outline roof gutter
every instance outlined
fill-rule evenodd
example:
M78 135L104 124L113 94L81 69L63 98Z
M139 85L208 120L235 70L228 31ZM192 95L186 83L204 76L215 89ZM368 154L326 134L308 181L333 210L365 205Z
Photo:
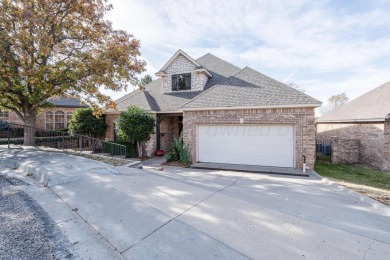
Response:
M362 123L379 122L385 122L386 119L384 118L374 118L372 119L368 118L366 119L357 119L335 120L331 120L317 121L316 124L320 124L335 123Z
M191 108L183 108L180 110L185 111L199 111L218 110L230 110L249 109L261 109L280 108L313 108L320 107L323 105L320 103L316 104L307 104L287 105L276 105L256 106L242 106L222 107L211 107Z

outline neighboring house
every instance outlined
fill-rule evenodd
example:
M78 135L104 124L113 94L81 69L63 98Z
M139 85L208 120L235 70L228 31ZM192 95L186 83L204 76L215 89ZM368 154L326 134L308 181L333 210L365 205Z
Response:
M368 164L380 169L390 171L390 82L386 83L355 99L338 108L335 109L324 115L317 120L317 137L320 139L329 139L336 138L344 140L359 140L359 148L357 161L361 163ZM348 151L349 147L343 147L345 156L352 155L352 151ZM344 142L344 146L349 143L351 142ZM351 158L343 158L348 161Z
M44 111L38 115L36 123L37 128L52 130L56 130L63 129L67 128L71 118L73 112L79 108L84 108L89 106L83 104L78 100L74 98L67 98L59 97L61 98L51 99L48 101L54 105L52 107L44 109ZM2 111L0 114L0 120L18 124L24 124L22 120L18 117L16 113L11 111Z
M207 54L195 60L180 49L155 75L160 78L146 85L145 90L137 90L117 100L117 110L106 112L106 119L111 127L107 133L107 138L114 139L114 123L120 112L126 110L129 106L134 105L156 114L156 130L147 144L148 154L152 154L157 148L166 151L171 150L173 139L183 133L184 142L190 144L192 162L210 162L302 168L303 156L306 156L308 167L313 168L315 159L315 119L314 108L321 106L321 102L299 91L260 73L248 67L242 69L223 60L211 54Z

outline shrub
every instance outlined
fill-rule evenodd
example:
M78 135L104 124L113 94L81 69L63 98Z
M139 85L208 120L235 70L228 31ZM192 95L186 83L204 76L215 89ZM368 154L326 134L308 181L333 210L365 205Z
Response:
M166 156L166 161L169 162L179 161L183 164L185 165L189 165L190 163L190 153L189 144L184 144L183 142L183 138L182 134L181 134L178 139L174 140L172 149Z
M94 137L95 138L103 136L108 127L104 117L97 117L93 114L93 110L90 108L82 108L76 110L73 114L69 126L69 133L82 135Z
M8 122L4 121L1 121L0 119L0 131L4 131L8 130L8 129L10 126Z

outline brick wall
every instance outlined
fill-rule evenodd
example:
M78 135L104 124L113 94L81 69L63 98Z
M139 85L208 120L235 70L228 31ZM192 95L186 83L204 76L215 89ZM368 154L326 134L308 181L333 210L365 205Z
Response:
M383 155L384 159L382 169L386 171L390 171L390 118L386 120L384 126L384 150Z
M164 137L160 135L160 144L161 144L160 148L164 151L166 152L171 150L174 139L177 139L179 135L178 124L178 117L174 116L176 117L167 117L161 122L160 127L160 133L164 133Z
M317 139L331 139L331 137L336 136L340 139L355 139L360 141L359 158L359 163L367 164L380 169L384 169L385 161L388 163L389 157L385 155L385 125L383 122L379 123L360 123L334 123L330 124L322 123L317 123Z
M296 127L296 168L302 168L303 160L303 155L305 155L307 160L307 164L310 169L313 169L315 160L315 121L314 109L310 108L280 108L276 109L251 109L229 110L197 111L185 111L183 115L183 134L184 142L186 143L190 142L192 160L196 161L196 149L197 145L196 126L200 124L240 124L240 118L244 119L245 124L294 124Z
M163 93L172 92L172 75L177 74L191 73L191 91L198 91L203 90L208 78L205 74L193 72L197 68L192 62L182 55L179 55L171 64L166 70L167 76L163 78L162 89Z
M331 138L332 142L332 153L331 157L332 163L357 163L359 162L360 154L360 141L356 139L341 139L337 137L333 137Z
M73 113L75 113L73 112L79 108L59 107L51 107L53 108L48 108L44 109L41 113L38 114L36 121L36 127L39 128L46 129L45 113L49 111L53 112L53 124L55 119L55 114L58 110L64 112L65 116L65 129L66 127L68 122L67 118L67 114L68 112ZM19 118L15 112L10 111L9 114L9 122L19 124L23 124L24 126L24 122Z

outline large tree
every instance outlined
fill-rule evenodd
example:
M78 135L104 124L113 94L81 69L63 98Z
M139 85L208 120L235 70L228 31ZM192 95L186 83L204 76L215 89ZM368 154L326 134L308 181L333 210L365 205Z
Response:
M91 105L96 114L101 113L102 109L115 107L115 103L108 96L101 93L102 87L116 91L123 90L128 82L136 84L136 75L144 70L145 63L139 59L139 41L129 34L121 30L114 30L110 22L105 20L104 15L113 7L104 0L0 0L0 100L1 106L15 112L25 123L26 127L35 127L37 113L43 108L51 105L46 100L58 96L75 97ZM32 131L25 131L24 145L33 145L34 141Z
M334 95L328 98L327 103L327 104L322 107L321 108L320 110L321 114L325 114L333 110L334 109L343 105L349 101L349 99L345 92L340 94Z
M138 79L138 84L139 90L145 90L145 86L149 83L153 81L153 80L152 76L148 74L149 75L146 75L139 80Z

